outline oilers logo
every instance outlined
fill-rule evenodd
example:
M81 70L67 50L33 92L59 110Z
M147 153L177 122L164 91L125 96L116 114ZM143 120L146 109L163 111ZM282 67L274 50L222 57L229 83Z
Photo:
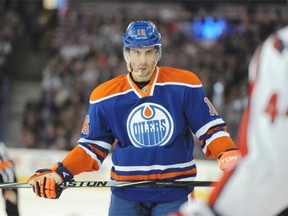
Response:
M128 117L127 122L127 128L128 134L132 144L137 147L141 148L145 147L149 147L162 146L168 143L169 139L170 140L174 130L173 120L169 112L163 107L157 104L153 103L144 103L133 109Z

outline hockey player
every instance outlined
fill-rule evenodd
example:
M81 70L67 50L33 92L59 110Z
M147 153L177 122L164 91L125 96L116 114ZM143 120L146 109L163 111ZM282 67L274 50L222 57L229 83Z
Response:
M197 171L193 153L194 144L193 133L199 138L202 149L206 156L210 158L218 158L221 169L226 169L237 161L238 152L227 131L226 125L206 96L200 80L193 72L169 67L158 67L157 64L161 56L161 36L154 24L149 21L138 21L130 23L123 36L124 46L123 50L124 58L127 64L128 73L117 77L96 87L91 95L89 107L86 115L78 145L65 158L48 169L38 170L28 181L33 187L34 191L38 196L53 199L58 198L63 190L56 183L72 180L74 175L84 172L99 170L103 161L108 154L115 138L118 140L112 155L113 166L111 170L111 179L116 181L169 180L193 180L196 176ZM109 215L163 215L176 209L187 200L187 195L192 192L194 188L167 188L133 187L118 188L114 187L112 191Z
M172 215L187 216L192 216L231 215L235 216L252 215L270 216L275 215L288 215L287 209L283 211L288 205L288 201L287 197L288 191L287 183L288 175L287 169L288 159L287 155L288 147L286 132L288 131L288 32L288 26L279 30L258 47L249 65L249 80L250 84L249 101L248 106L244 114L239 135L240 150L244 157L235 169L225 173L220 182L213 191L209 199L208 205L204 202L197 202L191 205L186 204L182 206L180 212Z
M4 143L0 141L0 183L15 182L16 182L16 178L15 169L13 162L10 160L7 149ZM2 193L4 200L5 208L7 215L8 216L17 216L19 215L18 202L18 193L17 189L2 189Z

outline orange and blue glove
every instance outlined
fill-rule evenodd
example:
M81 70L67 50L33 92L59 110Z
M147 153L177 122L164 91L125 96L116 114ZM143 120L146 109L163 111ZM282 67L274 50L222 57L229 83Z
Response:
M231 149L227 150L218 155L217 160L217 164L218 162L219 167L222 171L226 171L235 167L241 158L241 155L239 151L235 149Z
M28 179L28 183L32 185L33 186L33 190L36 195L40 197L52 199L58 199L60 196L63 190L64 189L60 187L60 183L65 182L72 181L74 177L72 173L63 166L61 162L59 162L54 164L48 169L40 169L35 172L35 174Z

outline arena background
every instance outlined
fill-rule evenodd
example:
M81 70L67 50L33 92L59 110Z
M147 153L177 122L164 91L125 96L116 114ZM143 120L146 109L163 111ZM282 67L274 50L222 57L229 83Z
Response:
M250 58L257 45L273 31L282 27L288 23L288 9L286 1L148 1L67 1L63 0L25 1L5 1L0 1L0 126L0 140L5 142L9 149L9 153L15 161L19 181L23 182L38 168L42 168L62 159L66 153L76 145L86 110L89 94L94 87L106 80L126 72L126 66L122 56L122 46L121 37L125 28L132 20L145 19L154 21L162 34L163 54L159 64L187 69L195 72L201 79L209 97L228 125L229 132L237 144L237 132L243 110L247 102L247 71ZM35 198L31 190L20 189L20 212L24 215L61 215L65 216L92 215L107 215L110 189L67 189L59 200L47 200ZM199 163L199 175L196 179L215 180L221 175L214 161L205 159L197 144L194 152ZM86 174L77 178L109 179L109 158L99 173ZM196 192L198 197L206 198L209 189L203 188Z

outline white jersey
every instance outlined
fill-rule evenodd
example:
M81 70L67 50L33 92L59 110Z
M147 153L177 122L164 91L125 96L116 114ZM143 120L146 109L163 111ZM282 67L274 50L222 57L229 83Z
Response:
M288 174L287 170L288 162L288 69L288 25L269 37L256 51L251 61L249 68L249 75L250 89L249 100L247 111L243 117L242 125L245 129L240 138L240 148L245 156L233 173L228 173L221 179L219 184L212 193L209 202L213 207L215 211L221 215L231 215L235 216L252 215L275 215L288 206Z

